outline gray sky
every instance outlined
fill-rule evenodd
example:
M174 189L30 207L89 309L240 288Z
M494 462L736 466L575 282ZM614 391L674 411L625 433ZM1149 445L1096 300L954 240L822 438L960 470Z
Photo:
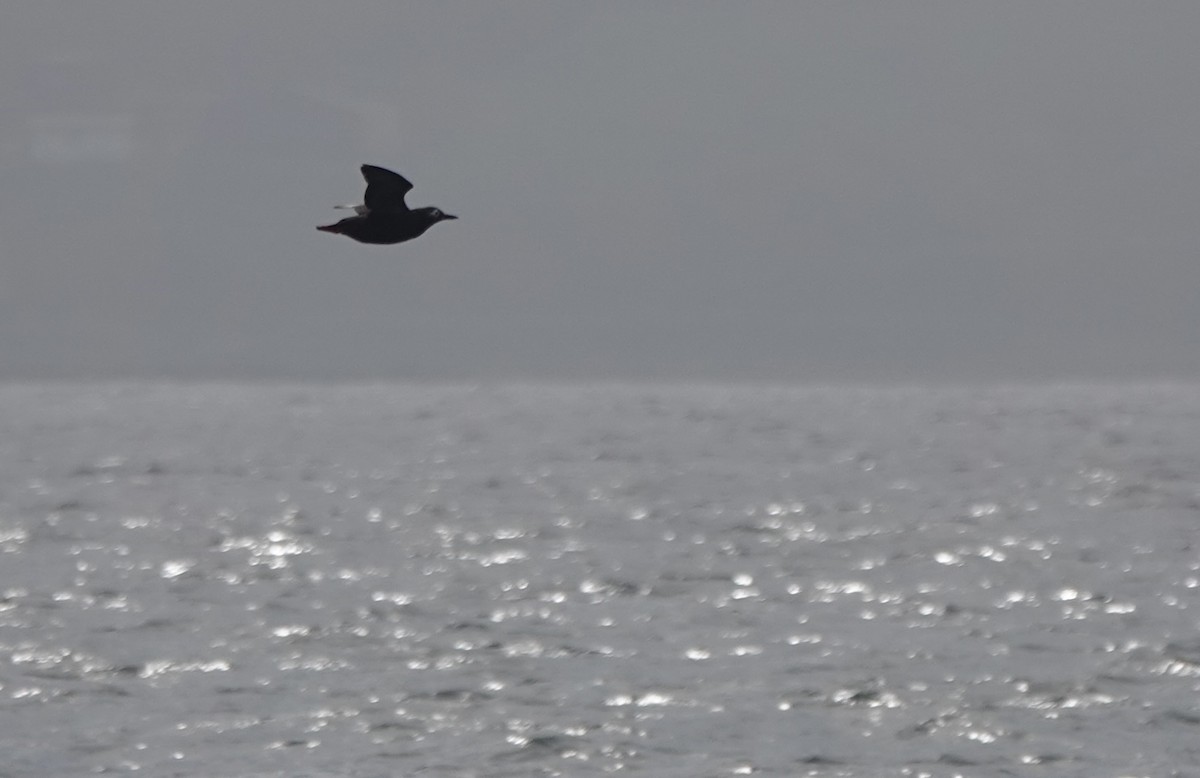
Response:
M39 2L6 3L0 21L0 378L573 379L958 380L1191 377L1200 372L1200 2L733 2L575 3L556 0L489 2ZM416 183L409 204L438 206L461 217L399 247L368 247L313 229L340 216L329 207L361 196L363 161L394 168Z

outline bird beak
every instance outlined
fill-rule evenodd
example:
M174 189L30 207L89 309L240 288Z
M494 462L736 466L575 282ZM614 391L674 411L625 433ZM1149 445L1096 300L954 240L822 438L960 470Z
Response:
M445 213L443 213L442 218L444 220L455 220L459 218L457 216Z

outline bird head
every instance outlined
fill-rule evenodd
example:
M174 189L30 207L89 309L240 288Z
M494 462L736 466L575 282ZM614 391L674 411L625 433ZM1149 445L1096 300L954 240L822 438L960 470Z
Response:
M435 207L426 208L431 223L436 223L445 220L454 220L458 218L457 216L446 213Z

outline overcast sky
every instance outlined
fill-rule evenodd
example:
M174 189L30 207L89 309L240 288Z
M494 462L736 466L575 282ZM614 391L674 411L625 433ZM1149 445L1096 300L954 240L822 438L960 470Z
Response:
M1200 376L1200 2L1055 2L572 2L531 0L498 2L47 2L6 3L0 19L0 378L567 379L676 379L842 381L1146 379ZM435 205L461 217L398 247L366 246L313 229L340 216L330 206L361 197L363 161L395 169L415 182L410 205Z

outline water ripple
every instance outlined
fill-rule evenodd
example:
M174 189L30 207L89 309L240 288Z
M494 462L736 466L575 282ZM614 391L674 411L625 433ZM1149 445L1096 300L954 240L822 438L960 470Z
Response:
M1198 762L1200 651L1193 638L1199 569L1193 537L1200 496L1200 391L1190 387L909 390L760 387L0 387L5 414L0 445L0 695L9 774L302 775L842 775L1183 774Z

